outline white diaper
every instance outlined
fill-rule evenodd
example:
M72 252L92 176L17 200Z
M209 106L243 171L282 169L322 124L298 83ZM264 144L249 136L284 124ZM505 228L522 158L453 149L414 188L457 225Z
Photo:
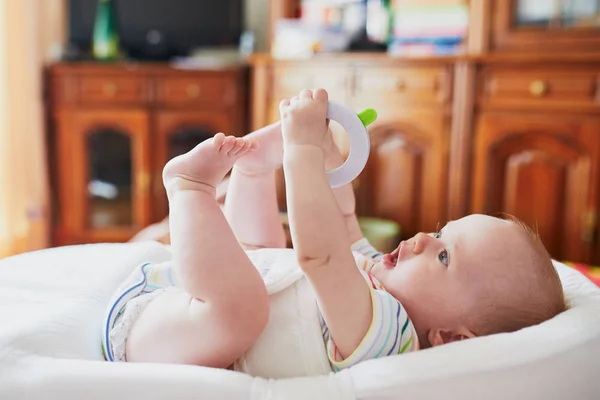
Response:
M132 326L150 302L166 291L174 288L169 288L159 289L150 293L143 294L128 301L116 318L113 326L109 333L109 341L112 348L113 356L113 361L126 362L126 343Z

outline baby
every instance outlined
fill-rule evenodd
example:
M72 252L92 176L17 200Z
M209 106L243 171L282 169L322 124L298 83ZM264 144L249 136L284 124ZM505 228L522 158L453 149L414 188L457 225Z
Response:
M326 123L327 92L304 90L299 96L280 102L281 125L272 125L240 139L219 134L169 162L162 173L170 205L172 262L158 265L146 264L137 269L116 293L105 318L103 337L104 356L111 361L179 363L233 369L267 377L320 374L345 368L362 361L495 333L510 332L548 320L565 309L562 287L549 256L538 237L520 223L476 214L451 222L437 233L422 233L402 242L390 255L377 252L362 235L355 214L355 200L351 184L331 190L325 171L343 163ZM285 249L285 237L278 214L274 171L283 164L290 229L294 249ZM224 213L215 200L215 187L233 167ZM294 365L288 371L279 364Z

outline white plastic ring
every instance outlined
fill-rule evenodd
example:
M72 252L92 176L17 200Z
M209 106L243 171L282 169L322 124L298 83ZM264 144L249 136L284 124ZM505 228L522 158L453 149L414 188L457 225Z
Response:
M367 163L370 151L370 141L367 129L363 124L356 113L350 109L337 103L329 101L328 106L327 118L338 122L345 130L348 133L350 141L350 151L347 159L343 165L327 173L331 187L339 187L349 183L355 179L362 171Z

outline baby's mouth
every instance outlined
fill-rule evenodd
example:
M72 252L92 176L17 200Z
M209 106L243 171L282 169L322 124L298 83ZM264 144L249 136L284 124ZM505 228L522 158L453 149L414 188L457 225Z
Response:
M382 262L386 268L395 268L397 264L398 260L398 256L401 248L402 246L402 242L401 242L396 249L392 252L388 254L385 254L382 259Z

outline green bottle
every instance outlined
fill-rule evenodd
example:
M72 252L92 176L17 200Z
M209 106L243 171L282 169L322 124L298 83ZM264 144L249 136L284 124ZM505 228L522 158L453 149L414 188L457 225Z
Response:
M119 54L119 42L114 5L112 0L98 0L97 12L95 22L93 36L93 55L95 59L102 61L113 61L117 59Z

